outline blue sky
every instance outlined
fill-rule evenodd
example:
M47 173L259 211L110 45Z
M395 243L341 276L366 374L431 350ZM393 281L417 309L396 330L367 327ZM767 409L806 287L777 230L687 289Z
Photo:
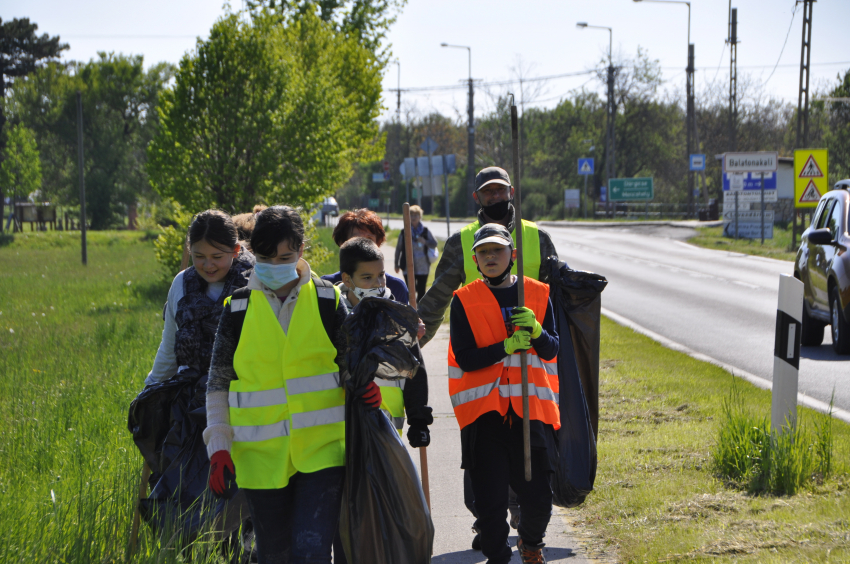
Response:
M467 50L440 48L441 41L472 47L472 77L485 83L511 79L520 60L528 77L557 75L591 70L607 55L608 31L575 28L578 21L613 28L614 55L632 56L639 46L660 63L669 93L684 90L687 43L688 7L626 0L410 0L389 35L394 57L401 61L401 88L460 85L468 76ZM225 12L221 0L149 0L143 3L114 0L86 0L77 3L55 0L0 0L0 18L29 17L42 33L59 34L72 48L64 54L67 59L88 60L102 50L144 55L148 64L163 60L175 63L194 46L196 37L206 37L213 22ZM802 4L791 22L796 0L733 0L732 5L738 8L738 55L739 77L747 76L755 83L764 83L778 60L779 64L763 92L796 103L801 45ZM850 0L822 0L814 4L812 51L812 90L835 83L836 74L850 67L847 25L850 20ZM729 63L729 51L726 47L728 0L693 0L691 10L691 41L695 43L698 93L712 78L725 84ZM403 109L423 113L438 111L453 116L465 112L466 92L460 89L402 94ZM576 87L603 89L588 74L543 81L534 105L550 107ZM396 98L388 89L397 87L397 65L390 65L384 79L386 115L394 114ZM478 87L476 97L476 112L486 109L490 98ZM241 9L241 0L232 3L233 9ZM493 93L510 87L490 87ZM787 34L787 45L779 58Z

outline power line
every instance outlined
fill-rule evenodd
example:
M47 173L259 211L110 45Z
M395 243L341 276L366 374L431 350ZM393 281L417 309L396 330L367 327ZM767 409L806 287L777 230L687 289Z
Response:
M792 12L792 17L785 39L776 64L768 77L763 84L766 85L772 77L780 61L789 37L790 33L795 17L799 4L795 2L794 10Z
M121 35L117 34L111 35L62 35L61 38L72 39L194 39L199 36L193 35Z
M562 78L579 76L591 74L595 74L597 70L584 71L554 75L535 77L523 79L523 82L533 82L557 79ZM467 89L469 84L463 84L461 85L440 86L426 87L416 87L401 89L402 92L418 92ZM517 79L489 82L477 82L476 84L483 87L492 86L501 86L517 84L521 81ZM389 91L395 92L399 89L389 89Z

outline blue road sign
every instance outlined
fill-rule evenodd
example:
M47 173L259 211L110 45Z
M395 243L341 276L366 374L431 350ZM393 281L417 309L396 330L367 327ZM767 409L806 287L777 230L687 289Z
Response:
M705 154L691 154L689 160L689 171L701 171L705 170Z
M607 187L601 185L600 190L600 196L599 198L601 202L606 202L607 200Z
M427 137L425 141L420 145L420 149L427 153L431 154L437 150L438 144L434 140L429 137Z
M383 172L379 173L373 173L372 177L372 181L378 183L382 183L386 181L385 176Z
M594 158L578 158L578 175L594 175Z

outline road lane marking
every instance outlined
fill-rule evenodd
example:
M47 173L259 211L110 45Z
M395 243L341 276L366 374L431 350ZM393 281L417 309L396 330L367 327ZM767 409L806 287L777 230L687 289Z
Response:
M735 376L743 379L762 389L772 390L772 382L766 379L699 352L652 331L638 324L633 321L603 307L601 313L616 323L631 329L650 338L662 345L673 350L686 354L697 360L710 363L723 369ZM797 403L823 413L828 413L831 406L827 403L801 393L797 393ZM832 406L832 416L850 424L850 411Z

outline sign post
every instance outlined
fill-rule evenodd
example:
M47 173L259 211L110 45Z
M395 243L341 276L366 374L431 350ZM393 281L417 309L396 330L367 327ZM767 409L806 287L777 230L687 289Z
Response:
M578 158L578 174L584 176L584 218L587 219L588 194L587 193L587 181L588 177L594 174L594 158Z
M646 177L644 178L630 178L610 179L609 184L609 198L611 202L624 201L650 201L654 198L653 177Z
M828 168L828 151L824 149L799 149L794 151L794 167L795 205L792 232L792 245L796 247L797 223L798 210L803 210L803 217L817 206L821 196L829 190L827 174ZM805 227L804 220L801 224L801 232Z

